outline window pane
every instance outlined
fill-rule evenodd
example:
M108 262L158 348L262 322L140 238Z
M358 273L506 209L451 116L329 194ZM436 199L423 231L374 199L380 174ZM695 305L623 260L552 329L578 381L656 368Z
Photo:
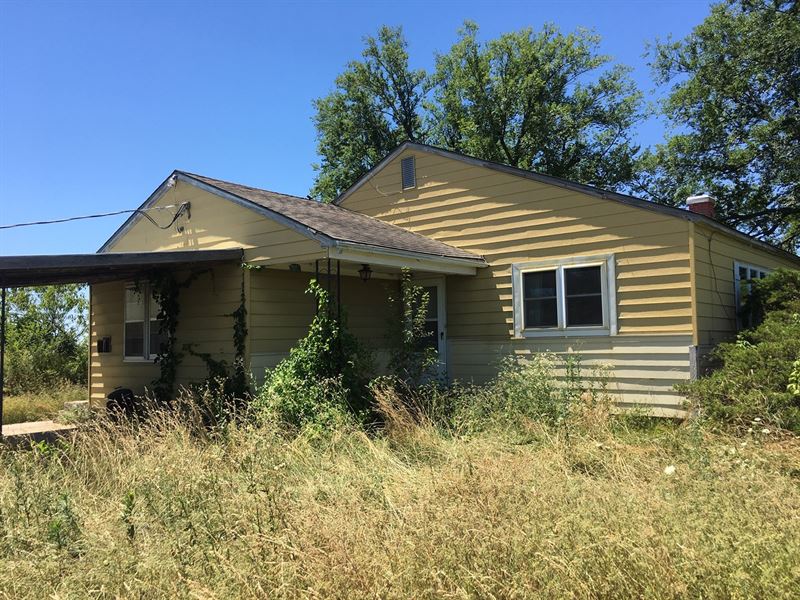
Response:
M748 277L748 271L746 267L739 267L738 271L740 280L746 280Z
M144 355L144 322L138 322L125 323L125 357L137 357L142 358Z
M426 315L428 319L436 319L438 316L438 286L431 286L423 288L428 294L428 302L427 313Z
M573 295L590 294L600 294L602 289L601 282L601 266L591 266L565 269L565 291L568 298Z
M153 358L160 353L161 345L162 341L166 338L158 333L161 325L161 320L150 320L149 350L150 358Z
M151 320L155 320L157 317L161 309L160 304L156 299L151 293L150 299L149 312L149 316Z
M603 307L601 294L583 296L567 297L566 303L567 315L567 326L603 326Z
M539 327L557 327L557 307L555 298L546 298L544 299L529 299L524 302L525 306L524 325L526 328Z
M550 271L529 272L523 274L524 298L554 298L556 295L556 270Z
M126 304L125 309L125 321L144 321L144 300L143 295L133 288L126 288L126 296L125 300Z

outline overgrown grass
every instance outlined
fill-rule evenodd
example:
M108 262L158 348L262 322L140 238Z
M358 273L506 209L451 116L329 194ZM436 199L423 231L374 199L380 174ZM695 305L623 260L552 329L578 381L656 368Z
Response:
M275 425L228 426L211 434L190 416L161 415L138 427L114 427L97 423L84 430L70 447L0 452L0 596L9 598L56 597L255 597L516 598L539 597L793 597L800 570L800 442L758 432L743 438L712 434L696 426L660 424L643 428L609 416L600 406L584 401L567 426L544 425L533 419L493 420L486 428L467 431L434 426L435 420L383 388L376 396L385 427L373 436L354 427L288 436Z
M46 392L32 392L5 397L3 404L3 424L10 424L51 419L57 415L63 408L65 402L83 400L87 398L86 385L64 384L53 388Z

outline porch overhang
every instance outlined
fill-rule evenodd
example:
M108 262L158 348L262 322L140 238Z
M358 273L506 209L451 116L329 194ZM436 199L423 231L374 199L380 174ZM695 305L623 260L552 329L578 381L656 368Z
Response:
M400 269L406 268L416 271L454 275L475 275L478 269L488 266L481 256L474 259L440 256L355 243L343 242L339 241L328 248L330 258L358 264L369 264L377 266Z
M243 250L239 248L234 249L116 253L45 255L13 256L0 256L0 288L7 288L50 285L70 283L96 283L131 278L150 271L198 265L209 266L243 260Z

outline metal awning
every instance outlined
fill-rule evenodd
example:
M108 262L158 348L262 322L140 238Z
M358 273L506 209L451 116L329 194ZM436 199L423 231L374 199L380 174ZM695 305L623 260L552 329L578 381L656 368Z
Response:
M207 266L243 260L243 249L235 249L115 253L48 255L14 256L0 256L0 287L5 288L48 285L70 283L95 283L123 279L157 269L196 265L202 264Z

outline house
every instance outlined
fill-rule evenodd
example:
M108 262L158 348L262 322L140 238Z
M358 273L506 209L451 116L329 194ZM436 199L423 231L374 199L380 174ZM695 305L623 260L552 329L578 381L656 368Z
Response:
M45 259L35 268L40 277L82 278L91 282L90 397L97 404L118 386L141 392L157 377L158 307L142 274L161 265L181 284L175 341L185 352L177 373L178 385L201 380L208 374L204 356L232 363L236 354L232 333L234 312L242 306L247 331L243 359L256 378L276 364L305 333L316 309L312 298L304 293L311 278L322 278L345 309L350 330L380 358L391 314L387 298L398 293L400 270L407 267L431 295L429 327L440 357L442 373L450 380L485 382L496 373L500 360L508 355L529 356L540 351L579 352L587 369L601 364L610 370L610 391L622 406L642 405L657 415L680 415L682 399L673 385L698 375L702 357L718 342L732 338L740 325L737 314L748 280L780 267L800 268L800 258L720 224L713 219L713 199L698 195L682 210L408 141L396 149L330 205L180 171L171 174L128 221L82 266L68 261L56 271ZM6 262L6 285L13 285L15 273Z

